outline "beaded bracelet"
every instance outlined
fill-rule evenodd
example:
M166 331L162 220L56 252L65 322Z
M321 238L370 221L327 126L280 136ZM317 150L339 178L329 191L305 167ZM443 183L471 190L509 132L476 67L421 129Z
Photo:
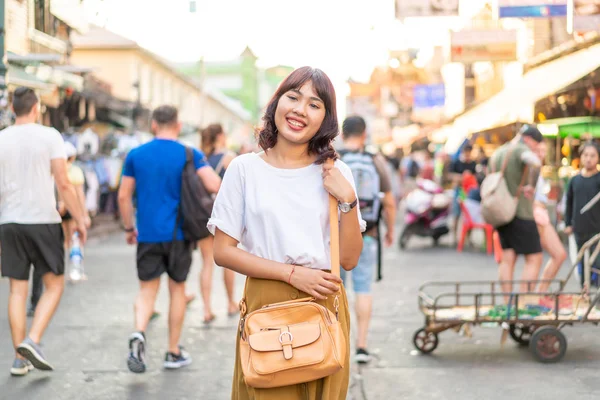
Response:
M291 272L289 276L288 283L289 284L291 285L291 280L292 276L295 271L295 267L297 266L293 265L292 267L293 267Z

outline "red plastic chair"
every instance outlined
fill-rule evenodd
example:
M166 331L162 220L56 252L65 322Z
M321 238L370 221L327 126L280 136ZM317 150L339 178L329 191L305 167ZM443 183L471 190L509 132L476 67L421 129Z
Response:
M458 244L457 251L462 252L464 248L464 243L469 232L473 230L480 229L484 230L486 234L486 242L487 254L493 254L493 237L494 229L492 225L488 224L474 223L472 217L469 212L467 208L461 200L460 204L461 212L463 220L461 236Z

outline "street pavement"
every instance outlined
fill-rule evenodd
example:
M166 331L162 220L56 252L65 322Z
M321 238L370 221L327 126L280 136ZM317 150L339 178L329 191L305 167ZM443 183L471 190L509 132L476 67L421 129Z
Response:
M227 317L221 271L217 267L214 279L214 300L219 319L210 327L203 326L201 301L197 300L189 306L182 342L195 361L190 367L177 371L166 371L161 368L167 341L168 294L164 283L156 308L163 314L150 325L147 335L149 343L149 371L143 375L133 375L126 368L127 339L132 330L132 306L137 288L134 264L135 249L125 245L123 234L91 240L86 249L86 269L90 281L67 287L59 310L44 338L43 344L46 355L57 369L51 373L35 371L22 378L11 377L8 372L13 359L5 302L8 295L8 281L0 280L0 356L0 399L55 400L88 399L164 399L168 400L203 399L229 399L237 321ZM499 328L474 328L472 339L450 331L440 334L440 346L431 356L418 355L412 344L413 332L423 326L424 320L417 307L418 287L427 280L491 280L497 278L497 267L492 258L473 248L459 254L447 245L433 249L428 240L416 240L403 252L395 246L384 252L384 280L374 285L375 300L369 347L376 355L376 360L366 367L352 366L352 382L348 399L545 399L596 399L600 386L598 374L600 356L598 328L592 325L565 328L569 347L565 359L558 364L544 365L535 361L530 352L509 340L501 348ZM188 288L198 294L198 279L201 260L196 251ZM240 297L244 280L238 276L237 291Z

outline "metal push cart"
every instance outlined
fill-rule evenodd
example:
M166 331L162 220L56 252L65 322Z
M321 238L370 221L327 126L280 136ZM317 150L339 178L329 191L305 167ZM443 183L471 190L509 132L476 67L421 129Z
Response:
M575 261L565 279L548 281L515 281L431 282L423 284L419 291L419 308L426 318L424 327L416 331L413 337L413 343L420 352L425 354L433 352L439 344L438 334L449 329L460 330L463 326L487 325L504 327L515 341L522 345L528 345L537 360L544 363L558 362L564 357L567 347L567 342L562 330L565 326L580 323L600 324L600 289L590 296L590 276L592 271L600 274L599 270L592 268L593 262L600 252L600 233L586 243L579 252ZM564 289L582 260L585 281L581 292L568 292ZM522 293L514 292L506 293L502 291L502 285L507 283L515 286L523 284L527 286L527 291ZM542 293L534 292L537 285L544 282L549 284L549 291Z

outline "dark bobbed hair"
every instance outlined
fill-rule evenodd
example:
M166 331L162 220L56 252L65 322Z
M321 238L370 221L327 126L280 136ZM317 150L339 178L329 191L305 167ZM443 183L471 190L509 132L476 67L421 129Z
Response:
M24 87L19 87L14 91L12 105L16 117L20 117L29 114L32 110L35 105L38 104L39 100L34 90L30 88Z
M280 85L268 104L263 119L263 125L258 134L258 144L265 152L274 147L278 138L278 132L275 123L275 114L280 98L290 90L299 89L307 82L311 81L318 96L324 102L326 113L320 128L308 144L308 153L317 155L316 164L322 164L328 159L338 159L332 143L339 133L335 91L333 85L328 77L322 70L306 66L297 69L290 74Z
M360 136L364 134L366 130L366 122L362 117L358 116L348 116L344 121L342 125L342 134L344 138L348 138L358 136Z
M202 130L201 135L201 146L202 150L207 157L213 154L215 150L215 146L217 138L220 134L224 133L224 131L221 124L212 124Z

